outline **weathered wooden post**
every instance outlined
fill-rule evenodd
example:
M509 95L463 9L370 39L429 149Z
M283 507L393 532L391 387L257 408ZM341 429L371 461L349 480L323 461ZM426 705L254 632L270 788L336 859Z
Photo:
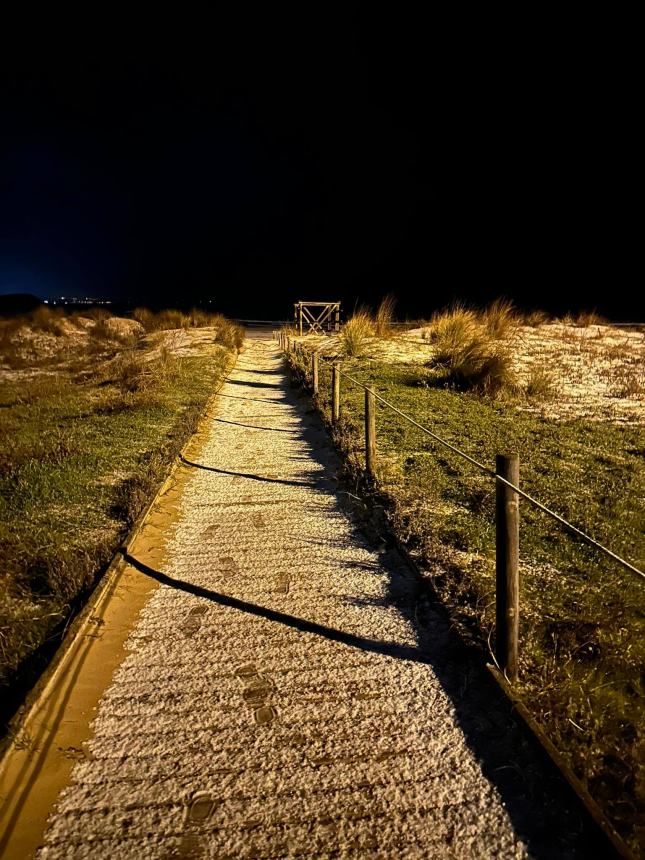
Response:
M367 472L371 477L375 477L376 471L376 428L375 415L376 403L374 393L371 389L365 388L365 445L366 467Z
M314 350L312 353L312 388L314 394L318 394L319 388L319 374L318 357L318 353Z
M516 683L518 676L519 598L519 494L496 478L496 654L500 669L504 672L511 683ZM496 455L496 473L519 488L519 457L515 455L510 456Z
M332 421L334 424L338 422L340 415L340 363L334 362L332 369Z
M291 340L290 336L287 336L286 339L287 352L290 352L291 350Z

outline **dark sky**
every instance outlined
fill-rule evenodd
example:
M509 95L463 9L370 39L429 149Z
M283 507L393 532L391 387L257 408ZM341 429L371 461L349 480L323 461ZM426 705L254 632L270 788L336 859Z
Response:
M217 11L200 18L178 6L175 19L50 21L36 34L28 22L11 31L0 64L0 293L87 294L160 304L195 303L209 298L224 312L251 317L283 317L296 299L342 299L349 307L395 293L402 313L424 315L455 298L481 303L503 293L521 305L561 310L594 307L618 319L640 316L633 293L643 282L637 215L642 206L637 135L640 102L626 22L525 18L475 19L464 11L451 21L413 15L392 4L388 14L348 3L341 5L301 4L308 12L277 4L247 8L234 18Z

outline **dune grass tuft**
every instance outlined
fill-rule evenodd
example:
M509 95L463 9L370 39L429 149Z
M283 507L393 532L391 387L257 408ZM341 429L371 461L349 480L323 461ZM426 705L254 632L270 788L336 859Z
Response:
M434 346L434 353L427 366L434 372L428 381L463 391L470 391L492 397L517 389L517 379L513 370L510 337L519 325L509 303L498 302L482 313L457 305L435 315L431 321L426 336Z
M375 326L374 321L368 311L361 309L354 314L345 324L342 329L341 336L342 347L345 355L352 357L358 357L364 354L370 340L375 335Z
M394 312L396 301L393 295L387 294L382 300L376 312L374 319L374 332L376 336L383 338L387 338L392 336L394 332L393 324Z
M174 309L164 310L156 313L144 307L138 307L133 312L133 316L143 327L146 332L153 332L167 330L186 329L198 327L208 327L217 329L215 340L228 348L240 350L244 340L244 329L239 325L226 318L220 314L207 312L199 309L194 309L187 313Z

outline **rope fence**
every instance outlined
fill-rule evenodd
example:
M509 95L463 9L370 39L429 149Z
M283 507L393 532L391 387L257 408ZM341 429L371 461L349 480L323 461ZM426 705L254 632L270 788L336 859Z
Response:
M645 573L629 561L567 520L555 511L519 487L519 456L496 455L496 469L490 468L420 423L356 378L342 370L340 362L334 361L332 365L331 392L331 424L337 424L340 419L341 392L340 383L341 377L365 392L365 452L366 472L375 478L377 457L375 407L376 401L432 439L472 465L496 481L496 626L497 634L496 657L502 670L510 681L515 682L518 676L519 574L519 501L520 497L585 542L640 579L645 581ZM309 350L278 329L273 333L283 350L290 354L296 353L304 360L305 368L310 361L310 375L313 394L319 394L320 384L319 351Z

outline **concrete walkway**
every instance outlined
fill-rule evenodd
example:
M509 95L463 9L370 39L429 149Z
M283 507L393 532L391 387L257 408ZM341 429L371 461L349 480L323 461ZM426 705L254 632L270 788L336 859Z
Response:
M198 462L185 458L188 476L161 563L152 567L130 557L132 576L148 576L162 583L150 596L127 643L128 653L100 702L87 751L75 765L51 818L39 856L50 858L282 857L286 856L515 858L527 854L494 787L486 778L461 729L454 708L419 641L414 580L395 553L372 549L354 526L335 487L336 462L318 422L288 389L280 357L274 343L257 341L243 354L223 389ZM439 626L428 634L436 650L447 633Z

